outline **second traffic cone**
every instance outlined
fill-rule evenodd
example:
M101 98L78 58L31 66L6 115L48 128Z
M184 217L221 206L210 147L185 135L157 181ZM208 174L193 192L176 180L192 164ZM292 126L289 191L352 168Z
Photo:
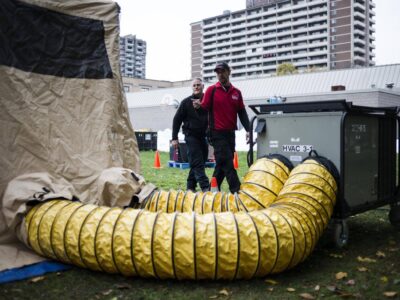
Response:
M217 192L219 191L217 182L216 177L212 177L211 181L210 190L212 192Z
M234 156L233 163L235 169L238 169L239 167L238 157L237 152L234 152Z
M156 151L154 161L154 168L158 169L161 168L160 160L160 156L158 151Z

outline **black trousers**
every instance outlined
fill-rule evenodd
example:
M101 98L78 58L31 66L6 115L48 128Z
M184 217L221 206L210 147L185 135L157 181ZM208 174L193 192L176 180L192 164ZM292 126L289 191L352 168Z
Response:
M205 163L207 159L208 155L208 145L204 136L202 138L188 134L189 135L185 135L185 138L187 149L188 158L190 166L190 169L187 180L187 189L196 190L197 182L200 186L201 190L209 190L209 180L205 172Z
M219 189L221 189L221 184L226 176L230 191L234 193L240 190L240 181L237 174L233 164L233 161L235 149L235 131L212 131L212 136L211 138L214 149L214 154L216 162L216 166L212 177L216 177Z

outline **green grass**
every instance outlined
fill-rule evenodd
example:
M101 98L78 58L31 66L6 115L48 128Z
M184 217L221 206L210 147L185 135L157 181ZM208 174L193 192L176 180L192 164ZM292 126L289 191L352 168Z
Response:
M183 170L175 168L168 168L167 163L169 160L169 153L164 152L160 152L160 160L162 169L157 169L153 168L154 162L155 152L141 152L141 158L142 172L147 182L152 182L157 186L162 189L186 189L186 180L189 170L188 168ZM248 169L246 159L246 154L247 153L243 152L238 154L239 168L237 171L240 179L245 175ZM211 179L214 168L206 168L206 173L210 180ZM221 189L225 191L229 191L228 186L225 179Z
M167 299L301 299L300 294L307 293L318 299L340 299L344 298L367 299L385 299L384 292L391 291L398 292L394 299L400 299L400 233L389 224L387 216L389 210L385 207L349 218L350 236L350 246L343 250L336 250L327 246L324 241L327 237L322 240L308 259L291 270L261 279L231 281L183 281L128 278L76 268L66 272L49 274L39 281L33 283L28 280L0 285L0 299ZM154 152L141 152L143 174L147 180L164 189L174 188L175 189L184 188L188 170L167 168L168 153L161 153L161 162L164 168L158 170L153 168ZM243 176L247 170L245 153L239 153L239 175ZM337 280L334 276L339 272L347 272L347 278ZM373 259L373 262L361 262L357 257ZM210 177L213 169L208 169L207 173Z

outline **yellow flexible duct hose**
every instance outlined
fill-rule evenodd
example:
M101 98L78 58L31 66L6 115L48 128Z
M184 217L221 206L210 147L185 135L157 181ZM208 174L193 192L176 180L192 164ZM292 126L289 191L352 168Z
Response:
M25 217L29 245L39 254L83 267L131 276L186 279L224 279L247 278L281 272L296 265L305 259L312 251L331 216L337 188L334 178L321 164L311 159L293 169L289 177L271 160L261 159L251 167L237 195L226 195L222 193L198 193L198 195L186 193L188 205L182 202L185 193L173 191L155 193L145 205L148 210L101 207L63 200L53 200L35 206Z
M233 212L258 210L267 207L273 203L288 177L290 170L280 160L276 159L261 158L254 163L249 169L243 180L240 190L237 194L225 193L200 192L196 193L189 191L177 191L173 190L167 191L160 190L155 192L148 200L143 203L142 207L147 210L151 211L176 212L187 212L192 211L203 214L211 212L224 212L229 211Z

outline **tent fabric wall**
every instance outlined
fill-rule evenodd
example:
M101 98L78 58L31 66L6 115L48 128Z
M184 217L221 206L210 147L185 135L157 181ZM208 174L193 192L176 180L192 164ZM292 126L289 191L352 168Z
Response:
M67 181L71 186L71 194L85 203L98 203L98 180L103 170L114 167L122 167L140 173L139 153L135 136L129 117L126 100L123 91L119 65L119 7L115 2L104 0L69 1L59 0L1 0L0 5L0 127L0 200L0 270L34 263L43 259L33 254L17 242L15 234L6 224L4 216L4 208L8 206L3 196L7 185L15 178L25 174L46 173L56 181ZM80 44L89 45L90 52L78 51ZM33 196L31 190L27 189L25 195L17 195L28 199ZM57 34L46 32L50 26ZM69 49L63 48L63 44L70 45Z

